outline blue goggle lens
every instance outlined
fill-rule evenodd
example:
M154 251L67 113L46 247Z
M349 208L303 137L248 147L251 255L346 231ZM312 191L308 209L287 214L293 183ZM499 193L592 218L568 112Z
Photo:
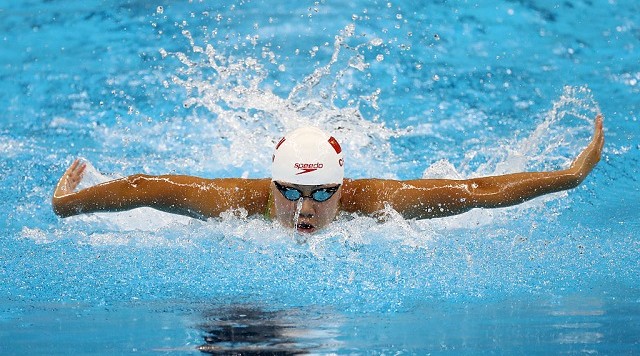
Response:
M317 202L323 202L329 200L338 189L340 186L339 184L338 186L326 188L322 188L312 191L309 197ZM299 190L295 188L283 186L276 182L274 182L277 188L285 198L291 201L296 201L303 197L303 193Z

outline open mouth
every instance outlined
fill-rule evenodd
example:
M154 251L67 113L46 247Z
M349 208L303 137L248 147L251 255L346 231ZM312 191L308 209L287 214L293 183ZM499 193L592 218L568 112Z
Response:
M298 223L296 227L299 232L311 233L311 232L315 231L315 227L311 224L307 223Z

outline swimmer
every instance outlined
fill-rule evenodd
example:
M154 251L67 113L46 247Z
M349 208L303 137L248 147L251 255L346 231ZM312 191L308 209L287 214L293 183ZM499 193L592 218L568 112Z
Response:
M604 141L602 117L599 113L595 120L595 130L591 141L567 169L543 172L526 172L459 180L439 179L392 180L388 179L344 179L344 160L342 150L337 140L328 134L316 128L308 127L293 131L280 140L274 149L271 179L219 178L211 179L182 175L165 175L155 176L138 174L77 190L87 164L76 159L62 176L55 189L52 201L53 211L61 217L97 212L122 211L140 207L150 207L163 211L203 219L220 216L224 212L235 209L243 209L251 216L263 215L270 219L275 219L284 226L305 233L313 233L327 226L342 212L371 216L384 220L386 207L390 207L407 219L424 219L442 217L463 213L475 208L499 208L518 204L542 195L574 188L583 181L600 160Z

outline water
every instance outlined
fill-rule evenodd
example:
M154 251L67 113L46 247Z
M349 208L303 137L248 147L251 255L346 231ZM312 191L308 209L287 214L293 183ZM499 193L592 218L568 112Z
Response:
M634 1L541 3L525 2L320 2L296 4L238 1L219 5L194 1L189 3L105 2L0 1L0 87L0 165L3 173L0 255L0 346L1 354L158 353L246 352L373 354L638 354L640 329L638 175L639 7ZM589 140L596 111L605 114L606 142L602 161L581 187L506 209L472 211L461 216L425 221L407 221L397 218L382 225L366 217L343 217L326 230L301 242L274 223L232 212L222 218L204 222L146 210L58 219L51 211L50 198L57 179L76 156L91 162L85 185L132 173L176 173L215 177L268 177L271 149L283 132L308 122L333 131L345 150L347 177L463 177L565 167Z

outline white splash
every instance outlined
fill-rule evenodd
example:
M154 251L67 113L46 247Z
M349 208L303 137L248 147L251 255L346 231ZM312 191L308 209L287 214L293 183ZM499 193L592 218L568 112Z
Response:
M341 143L349 160L346 165L347 173L356 173L379 176L389 171L388 165L395 160L388 141L396 132L379 123L375 123L364 118L358 106L366 104L376 108L380 89L373 90L372 94L356 98L344 107L337 107L338 93L345 84L343 78L354 72L366 71L368 65L357 51L363 46L374 46L379 43L376 39L365 41L355 46L346 46L346 39L354 36L354 25L349 25L334 40L332 57L328 63L315 69L295 86L286 97L277 96L266 83L269 73L259 59L249 56L243 58L225 55L211 44L197 45L190 32L183 32L194 50L190 53L160 51L164 56L178 59L183 66L173 77L173 83L183 88L188 96L184 103L185 107L194 109L202 139L209 144L210 150L202 152L196 159L197 164L212 167L238 167L249 163L258 172L268 172L273 147L284 133L304 125L314 125L333 133Z
M194 145L185 147L184 141L170 140L158 143L158 150L172 152L178 146L184 166L199 167L206 171L217 171L242 167L244 176L267 176L274 145L285 132L303 125L315 125L334 133L345 150L347 174L354 178L367 177L395 177L394 168L396 158L391 149L389 138L412 134L406 131L387 128L384 124L367 120L360 111L360 105L368 105L377 110L381 88L375 88L370 95L351 99L346 106L340 107L336 104L346 77L366 72L370 67L358 50L363 47L380 46L383 42L378 38L366 40L355 37L355 27L349 24L335 39L330 61L314 69L284 96L277 95L266 82L270 74L260 58L227 55L210 43L197 43L189 31L183 31L183 35L189 42L192 52L171 52L159 49L164 60L175 58L183 65L173 76L172 83L183 89L188 95L182 106L194 109L189 116L147 126L153 133L178 131L175 135L197 135ZM453 178L508 173L538 168L557 169L568 162L586 142L581 138L591 131L593 118L599 107L586 87L566 87L563 94L544 117L542 121L526 138L513 138L505 143L481 149L489 160L471 172L455 166L445 159L438 161L424 171L423 178ZM399 239L401 244L424 248L443 231L461 228L472 228L494 223L496 219L504 221L514 214L504 211L525 211L564 194L559 193L512 208L488 211L475 210L457 217L418 222L395 218L384 224L374 223L373 219L360 217L335 223L325 231L305 238L312 251L336 238L364 244L372 243L367 236L372 235L389 240ZM90 223L98 223L115 231L157 231L165 229L179 233L194 220L146 208L120 213L97 214L71 218ZM280 237L290 235L279 226L259 219L243 219L234 213L206 224L216 225L216 235L244 240L263 239L265 234ZM102 175L89 163L81 187L100 183L115 178ZM437 127L430 125L417 130L428 135L438 136ZM23 234L42 241L41 233L26 230ZM301 207L301 198L295 217L296 225ZM98 237L94 241L108 240L108 235ZM362 42L347 45L347 39ZM299 240L299 234L294 230L294 242ZM116 132L109 132L107 137L117 136ZM120 139L128 139L126 132ZM584 121L576 125L575 119Z
M301 244L306 242L306 236L296 230L299 222L299 218L301 210L302 210L304 197L300 197L300 198L297 203L296 208L296 209L293 220L293 238L297 243Z

